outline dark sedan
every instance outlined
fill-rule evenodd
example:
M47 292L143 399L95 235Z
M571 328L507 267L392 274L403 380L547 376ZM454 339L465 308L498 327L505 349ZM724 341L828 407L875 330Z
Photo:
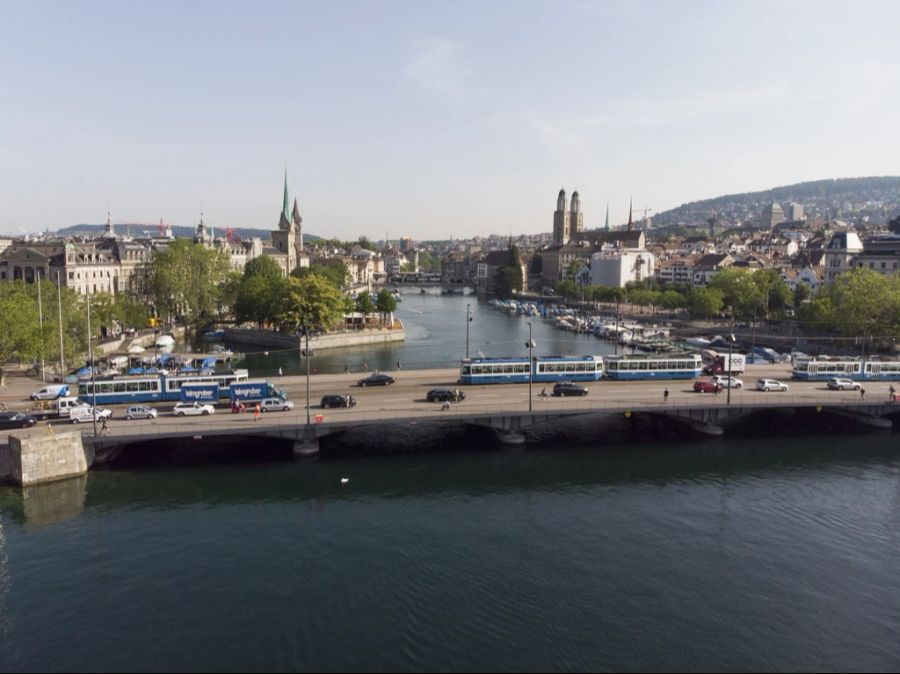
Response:
M394 378L384 374L379 373L375 373L366 378L360 380L356 383L359 387L376 386L386 386L394 383L395 382Z
M353 407L357 404L355 399L351 395L333 394L324 396L321 400L321 408L349 408Z
M465 393L459 390L441 389L433 389L428 391L426 398L428 402L459 402L465 399Z
M4 412L0 414L0 429L6 430L11 429L20 429L33 427L38 422L35 417L19 412Z
M586 396L588 393L588 389L580 385L570 382L560 382L555 385L553 391L553 396Z

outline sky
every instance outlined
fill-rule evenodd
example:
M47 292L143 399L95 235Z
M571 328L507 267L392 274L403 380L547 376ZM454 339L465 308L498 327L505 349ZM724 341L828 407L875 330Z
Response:
M14 235L75 224L104 222L109 208L114 222L196 224L201 216L213 227L277 227L286 166L290 191L298 199L306 232L328 237L441 239L479 235L551 231L558 190L579 190L587 229L603 226L607 202L612 225L627 220L629 199L652 214L698 199L823 178L900 174L900 1L639 0L305 1L0 1L0 234Z

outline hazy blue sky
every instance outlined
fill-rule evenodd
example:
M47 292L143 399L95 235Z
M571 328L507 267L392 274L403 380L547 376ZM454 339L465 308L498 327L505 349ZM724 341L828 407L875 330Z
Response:
M325 236L442 238L487 233L550 231L559 186L580 190L587 228L602 226L607 199L613 223L626 220L629 200L658 212L687 201L817 178L900 174L900 2L634 1L562 0L360 2L0 1L0 234L103 221L109 203L114 221L196 223L202 210L211 226L276 226L285 164L308 231Z

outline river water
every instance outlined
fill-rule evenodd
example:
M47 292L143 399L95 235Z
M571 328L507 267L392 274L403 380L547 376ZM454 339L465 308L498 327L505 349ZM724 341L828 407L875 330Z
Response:
M264 670L335 671L576 671L897 670L900 665L900 458L896 434L773 435L712 440L633 443L586 438L576 446L560 434L520 451L502 450L472 434L447 434L439 451L370 456L339 455L310 462L269 459L183 464L134 462L73 480L23 490L0 486L0 671ZM477 321L505 321L509 335L479 333L483 347L512 348L522 337L523 321L484 311ZM459 314L447 310L447 332L428 333L456 358L464 304ZM535 340L562 340L561 353L579 346L580 337L546 330ZM248 457L266 448L247 446Z
M314 351L310 365L311 371L337 373L347 368L360 373L367 362L369 370L395 370L399 361L402 369L419 369L458 366L466 351L466 306L470 305L472 320L469 326L469 354L474 357L479 351L489 356L507 356L527 354L528 322L531 321L537 355L612 354L613 346L590 335L572 333L559 330L541 319L510 315L478 301L474 296L404 293L395 315L404 323L405 342L393 344ZM238 366L248 367L254 376L271 376L281 367L284 374L303 374L306 366L298 350L283 351L259 349L254 350L233 346L246 353L246 357Z

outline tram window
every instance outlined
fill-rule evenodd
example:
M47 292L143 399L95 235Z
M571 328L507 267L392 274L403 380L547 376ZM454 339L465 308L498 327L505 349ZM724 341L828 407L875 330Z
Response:
M646 361L639 363L639 367L638 369L642 371L646 371L648 368L648 364Z
M79 395L85 395L87 392L87 386L82 384L78 386Z
M603 366L602 362L597 362L596 365L596 371L600 372L601 371L603 370Z
M124 393L127 389L125 382L118 382L113 385L113 391L116 393Z
M462 370L462 374L465 375L470 375L471 373L471 369L473 369L469 366L463 366Z
M112 385L107 383L105 383L100 385L100 389L99 392L102 393L111 393L112 391Z
M522 364L521 364L517 366L517 372L520 373L527 374L529 370L528 365Z
M135 392L139 391L139 382L127 382L127 386L126 387L128 392Z
M503 368L503 373L504 373L508 374L513 373L513 367L510 365L504 365Z

